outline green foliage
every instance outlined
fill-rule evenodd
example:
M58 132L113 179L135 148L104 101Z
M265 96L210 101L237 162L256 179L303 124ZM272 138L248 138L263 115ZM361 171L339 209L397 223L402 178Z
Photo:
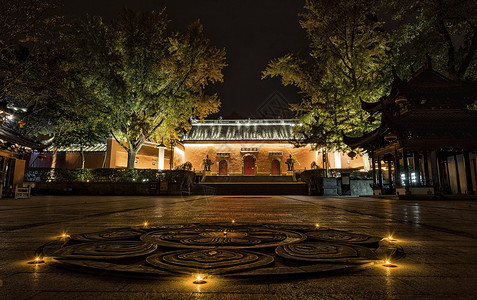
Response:
M304 97L300 104L292 106L299 116L302 126L297 129L301 139L294 142L299 146L307 144L339 148L343 147L342 134L357 136L373 128L366 121L367 115L361 110L360 99L370 102L376 101L386 92L390 79L390 71L389 39L383 28L384 23L378 19L376 1L335 1L332 6L328 1L320 0L306 1L305 9L300 24L306 31L310 41L308 57L303 58L296 54L289 54L271 61L262 76L281 77L283 85L295 85Z
M160 171L152 169L110 169L106 168L96 169L61 169L39 168L27 168L25 172L25 181L32 182L32 181L49 182L133 182L142 183L156 181L182 182L185 177L195 178L195 174L187 170L173 170L175 171L165 170Z
M188 161L180 165L175 168L177 170L185 170L189 171L192 170L192 163Z
M188 122L191 117L203 118L211 113L217 112L220 102L216 95L207 95L204 90L209 83L221 82L223 78L221 71L225 66L225 50L213 47L203 33L202 27L199 22L192 23L185 34L170 32L167 27L168 20L163 10L139 14L126 10L120 19L108 24L98 17L90 17L78 20L71 25L64 34L64 41L67 46L68 68L75 73L74 89L81 95L88 95L98 112L107 116L104 122L120 145L128 151L128 168L133 168L135 155L146 140L158 141L162 138L176 137L190 126Z
M58 7L58 1L36 0L0 0L0 96L13 101L23 100L23 106L30 106L39 99L51 97L53 93L51 87L57 80L50 69L57 54L56 40L57 26L62 19L54 15L54 9Z
M401 70L403 74L409 66L415 65L419 66L423 60L424 55L427 51L433 60L433 68L455 79L468 79L477 80L477 2L473 0L422 0L418 1L408 0L395 0L383 2L383 7L388 9L387 13L393 17L396 29L393 33L394 45L393 49L397 66L403 66L405 70Z

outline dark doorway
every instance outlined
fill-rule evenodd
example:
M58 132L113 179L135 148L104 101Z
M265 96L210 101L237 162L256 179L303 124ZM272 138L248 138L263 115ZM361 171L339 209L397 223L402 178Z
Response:
M219 175L228 175L228 162L225 160L221 160L219 163Z
M271 175L275 176L280 175L281 175L281 172L280 163L277 159L273 159L271 162Z
M243 158L243 174L246 175L255 175L255 158L252 156L248 155Z

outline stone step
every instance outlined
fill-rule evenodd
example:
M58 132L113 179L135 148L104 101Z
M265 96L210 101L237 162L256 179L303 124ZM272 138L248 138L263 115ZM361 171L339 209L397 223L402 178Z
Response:
M307 184L302 182L269 182L265 183L255 182L244 182L220 183L203 183L195 185L193 190L193 194L198 195L307 195L308 191Z
M248 182L293 182L293 176L264 176L258 175L260 176L206 176L202 182L205 183L211 183L234 182L241 182L239 183Z

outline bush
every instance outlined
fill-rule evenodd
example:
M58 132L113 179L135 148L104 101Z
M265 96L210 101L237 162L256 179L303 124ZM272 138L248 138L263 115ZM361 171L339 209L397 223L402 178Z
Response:
M30 182L141 182L158 181L183 182L185 177L186 179L194 181L195 177L195 173L187 170L176 170L172 171L168 170L140 169L109 169L105 168L99 169L62 169L40 168L26 168L25 173L25 181Z

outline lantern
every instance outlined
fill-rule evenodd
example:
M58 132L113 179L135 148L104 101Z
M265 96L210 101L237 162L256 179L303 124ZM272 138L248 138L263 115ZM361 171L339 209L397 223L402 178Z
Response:
M397 95L399 96L395 99L395 103L398 104L406 104L407 102L407 98L403 95Z
M389 133L385 135L384 138L387 141L393 141L397 140L397 135L393 133Z
M25 127L23 126L26 125L26 122L22 120L19 120L18 123L20 128L21 128Z

